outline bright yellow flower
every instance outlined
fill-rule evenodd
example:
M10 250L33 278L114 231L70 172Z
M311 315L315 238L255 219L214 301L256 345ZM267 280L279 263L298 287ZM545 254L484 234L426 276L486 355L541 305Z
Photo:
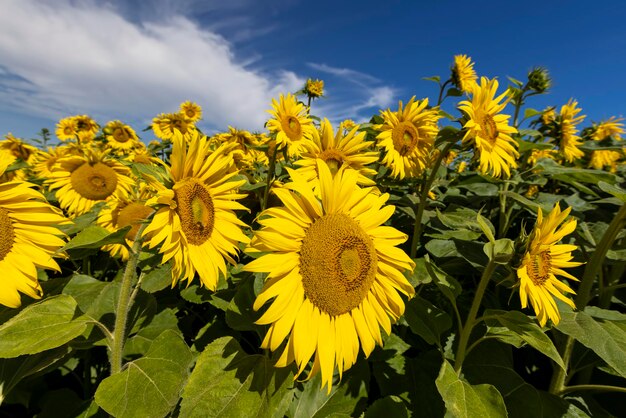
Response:
M555 158L556 150L550 149L533 149L528 159L528 163L532 166L536 164L540 159L547 158L554 160Z
M2 271L2 281L0 285L0 304L13 308L21 306L20 292L36 299L42 297L42 289L38 281L37 267L60 271L59 265L51 258L64 245L63 234L56 227L67 222L59 210L48 203L42 194L33 189L32 184L20 181L0 184L0 271ZM11 162L7 156L0 156L0 177L4 174L7 167Z
M360 126L354 122L354 121L350 119L346 119L340 123L340 128L344 130L345 131L351 131L352 129L356 127L357 128Z
M47 151L38 151L35 161L33 169L37 177L44 179L50 178L54 166L59 159L68 155L70 151L70 148L63 146L57 146L55 147L48 147Z
M187 101L180 105L180 113L187 119L194 123L202 119L202 108L197 104L193 102Z
M385 149L385 155L382 162L391 169L391 175L396 178L402 179L406 177L417 177L427 167L429 156L434 144L434 140L438 132L437 122L440 117L437 109L427 109L428 99L416 102L414 97L404 106L400 100L398 112L393 112L389 109L380 113L384 120L384 124L375 126L381 133L376 137L379 139L378 146Z
M267 111L274 117L267 122L267 126L270 132L276 134L276 141L279 149L286 147L288 156L292 158L299 157L306 149L306 142L312 139L316 129L308 115L306 106L296 100L295 96L288 94L285 98L281 93L279 103L274 98L272 101L272 110Z
M574 302L562 293L575 293L569 286L555 277L559 275L577 281L579 280L561 268L574 267L581 265L582 263L571 261L573 257L571 253L577 249L577 245L557 244L563 238L574 231L577 223L575 219L570 219L560 226L569 215L571 208L561 211L558 202L545 219L541 209L539 209L536 225L529 238L529 243L521 265L517 270L517 275L519 279L520 295L522 308L526 308L529 300L541 325L544 326L549 318L556 326L560 320L560 315L554 297L558 298L573 308L575 308Z
M597 170L601 170L605 167L609 167L610 171L614 172L617 168L617 163L623 155L619 151L609 150L597 150L592 152L589 164L589 166Z
M251 134L249 131L241 130L229 126L229 131L226 133L217 134L215 138L219 144L224 143L229 143L233 145L231 153L235 161L237 169L244 169L254 167L254 164L268 165L269 161L265 153L253 148L262 145L261 139L259 136Z
M38 150L37 148L16 137L15 137L10 133L6 135L4 140L0 141L0 154L2 154L7 161L12 161L9 165L17 162L20 160L30 165L35 163ZM8 172L3 172L3 174L0 178L7 180L24 180L27 178L28 174L26 169L22 168Z
M549 107L545 109L544 108L543 114L542 112L541 119L542 123L546 126L555 121L556 117L555 107Z
M250 240L240 229L247 226L235 216L234 210L247 210L235 200L245 198L246 194L237 194L238 188L244 184L246 180L231 180L238 172L232 170L233 160L229 153L231 145L225 144L215 151L211 151L207 138L195 130L186 139L179 131L174 134L170 168L166 166L172 185L156 182L152 185L159 191L147 204L152 205L160 205L151 222L144 232L144 236L151 236L148 242L150 248L154 248L160 244L160 252L163 256L163 263L173 260L172 273L173 285L181 279L191 281L197 272L203 285L212 291L217 288L219 276L227 277L225 259L234 265L239 243L246 243Z
M322 80L318 80L308 79L305 85L305 92L309 97L313 98L322 97L324 93L324 83Z
M118 120L108 122L103 131L104 131L107 142L107 147L112 148L113 150L127 153L136 147L140 142L138 137L134 130L129 126Z
M509 135L517 132L516 128L508 125L509 115L501 114L508 102L500 102L507 96L506 92L495 98L498 85L497 79L491 80L482 76L480 85L476 84L471 90L472 94L472 101L461 101L458 108L466 114L469 120L464 125L466 132L463 140L464 144L473 143L479 162L479 171L484 174L490 174L495 177L510 176L510 169L517 167L516 159L519 155L517 151L517 142Z
M471 60L471 58L465 55L454 55L454 63L451 70L452 73L451 78L454 85L461 91L465 93L470 93L477 80L477 74L473 68L474 64Z
M78 115L73 117L76 124L76 134L80 143L87 143L93 140L96 136L100 128L98 124L90 117L86 115Z
M61 119L57 125L56 132L56 136L62 141L72 140L76 140L78 133L78 128L76 119L72 116Z
M71 216L79 216L89 211L97 202L123 199L128 195L134 182L130 176L131 172L127 167L101 153L90 151L87 156L74 155L59 159L53 167L50 177L45 182L51 190L55 190L57 198L62 209L66 210Z
M294 163L301 168L296 169L306 180L313 183L317 191L319 187L319 179L317 171L317 159L324 160L334 175L343 165L359 172L358 185L372 186L376 184L370 177L375 175L376 171L366 166L378 160L378 153L373 151L366 151L373 144L369 141L365 141L366 132L357 133L356 127L345 135L341 128L335 132L328 119L324 119L321 124L319 135L315 135L309 144L308 151L302 154L302 158Z
M559 122L560 139L559 149L567 162L571 163L584 156L584 152L578 148L582 143L580 136L577 135L578 131L576 126L581 123L585 116L583 115L577 116L581 111L581 109L577 107L579 103L571 98L569 102L561 107Z
M600 123L594 126L595 129L591 139L598 140L602 140L608 137L617 140L621 140L621 135L624 134L624 124L620 123L625 119L612 117L607 120Z
M377 344L382 345L380 326L389 336L392 324L404 313L405 304L399 293L412 296L415 291L402 273L414 269L413 261L397 246L406 241L407 235L389 226L382 226L396 210L393 206L385 206L389 194L376 195L371 188L362 189L357 186L357 171L341 169L333 176L326 164L318 159L321 190L321 197L317 197L306 181L295 181L273 191L285 206L267 209L258 219L263 228L256 232L247 253L263 255L245 266L245 270L258 273L269 273L264 286L252 307L257 311L269 302L268 307L256 323L270 326L260 347L275 351L287 340L276 367L285 367L295 361L300 375L313 357L313 363L309 378L321 371L322 385L331 389L335 367L339 372L339 377L354 364L361 348L367 358Z
M158 138L162 140L171 140L176 132L180 132L183 136L196 130L195 126L191 120L186 118L182 113L168 113L166 114L161 114L154 118L151 126L155 135Z

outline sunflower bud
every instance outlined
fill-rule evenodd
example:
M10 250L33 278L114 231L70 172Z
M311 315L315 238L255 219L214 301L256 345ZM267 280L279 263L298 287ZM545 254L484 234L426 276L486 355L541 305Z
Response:
M536 67L528 73L528 84L529 88L539 93L543 93L547 91L551 86L551 79L548 72L546 68L540 67Z
M324 96L324 84L323 80L318 80L308 79L305 85L304 91L308 97L312 98L316 98Z

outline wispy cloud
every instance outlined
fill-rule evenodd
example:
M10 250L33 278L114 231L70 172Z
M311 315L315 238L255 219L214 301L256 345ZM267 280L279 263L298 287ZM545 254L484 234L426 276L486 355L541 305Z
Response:
M336 122L349 118L363 121L368 119L381 108L389 107L394 101L397 91L391 86L386 85L379 79L371 75L352 69L335 67L321 63L307 63L308 67L329 77L328 88L328 102L321 101L316 105L318 113Z
M249 129L262 128L270 100L281 92L298 90L304 80L292 72L282 70L269 75L250 68L251 61L242 64L235 57L231 44L215 32L206 29L179 13L182 7L191 7L189 0L178 6L172 1L161 1L171 7L171 13L166 20L139 21L125 18L118 8L107 2L84 2L58 1L53 4L34 0L4 0L0 23L0 106L53 118L79 113L89 113L101 119L118 118L129 121L146 121L158 113L176 110L178 104L185 100L195 100L203 106L205 119L209 125L222 128L229 124Z

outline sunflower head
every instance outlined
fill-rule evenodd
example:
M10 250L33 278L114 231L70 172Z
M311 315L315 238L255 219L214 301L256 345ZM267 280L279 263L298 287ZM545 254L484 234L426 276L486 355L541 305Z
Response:
M556 136L559 140L559 147L562 154L567 162L571 163L578 159L584 157L584 152L578 148L582 143L581 137L577 134L579 133L577 126L583 121L586 115L579 115L582 109L578 107L578 102L570 98L568 103L562 106L560 113L556 120Z
M309 378L321 371L323 385L331 389L335 369L339 370L339 377L356 362L360 347L367 357L377 344L382 345L380 327L389 335L391 325L404 313L404 302L400 295L413 296L414 290L402 273L415 267L413 261L396 246L405 241L407 236L394 228L383 225L394 212L394 207L385 205L389 195L376 195L372 189L361 189L357 184L357 172L343 167L333 176L325 161L317 160L321 192L316 196L310 184L296 176L293 181L274 191L285 206L267 209L259 218L262 229L256 232L247 251L251 254L264 254L244 267L249 272L268 273L267 280L253 306L256 311L268 302L272 301L257 323L271 325L261 347L276 350L282 347L282 354L276 365L282 368L295 361L298 367L298 375L304 371L312 358L313 362Z
M546 126L547 126L554 122L556 118L556 112L554 107L547 107L542 113L541 117L541 121L545 127Z
M93 140L96 136L100 128L100 126L96 123L94 119L86 115L78 115L73 117L76 124L76 135L80 143L87 143Z
M471 92L473 85L476 84L477 76L474 68L474 64L471 60L471 58L466 55L455 55L453 65L451 69L451 79L454 85L461 91L465 93Z
M60 120L57 125L56 131L55 132L60 141L75 140L78 134L78 129L77 122L75 117L67 117Z
M129 126L118 120L107 122L107 124L103 130L107 142L107 146L116 151L128 152L137 146L139 139L135 131Z
M609 138L617 140L621 140L621 135L625 133L624 129L623 118L618 118L612 117L607 120L601 122L594 126L594 130L592 135L592 139L597 141Z
M522 307L526 309L529 299L541 325L544 326L549 318L556 325L560 320L560 314L554 298L558 298L573 308L575 308L573 301L563 294L575 294L571 288L556 277L561 276L578 281L575 277L563 270L563 268L580 266L582 263L572 261L572 252L576 250L578 246L566 244L558 244L565 236L573 232L576 227L576 219L567 219L571 208L561 211L558 202L551 212L545 218L540 207L535 227L528 239L527 248L517 272L519 280L520 297Z
M380 132L377 138L379 139L378 146L385 150L385 155L382 162L391 169L391 175L396 178L402 179L406 177L416 177L427 167L429 158L438 130L437 123L440 116L437 108L428 109L428 98L417 102L413 96L405 107L400 100L398 112L393 112L389 109L380 113L385 123L375 126Z
M295 99L297 98L289 93L286 97L281 94L278 103L274 98L272 101L272 109L268 111L273 117L266 123L270 133L276 134L276 143L279 149L286 148L289 157L299 157L306 150L307 142L312 139L316 129L313 124L312 120L308 117L308 112L306 106Z
M549 73L547 69L543 67L534 67L528 74L528 87L538 93L543 93L550 89L551 85L551 79Z
M471 101L461 101L458 108L466 115L467 121L464 126L466 131L463 140L463 144L474 144L475 157L479 162L479 171L485 174L489 174L495 177L509 177L511 169L517 167L516 158L520 155L517 151L517 142L510 136L518 130L508 124L510 116L501 113L507 104L506 98L506 92L495 98L498 84L497 80L492 80L482 77L480 85L476 84L472 87Z
M324 96L324 81L316 79L308 79L305 84L304 91L307 96L311 98L316 98Z
M202 108L197 104L190 101L186 101L180 104L180 113L187 119L194 123L202 119Z
M161 114L153 119L151 126L155 135L158 138L162 140L171 140L174 136L176 132L178 132L185 135L195 130L195 124L182 113L167 113L165 114Z
M596 150L592 152L588 166L601 171L604 167L608 167L611 172L615 172L617 169L617 165L618 161L622 158L622 154L618 151L610 150Z
M556 157L556 150L552 149L533 149L528 159L528 164L533 166L541 159L546 158L554 160Z

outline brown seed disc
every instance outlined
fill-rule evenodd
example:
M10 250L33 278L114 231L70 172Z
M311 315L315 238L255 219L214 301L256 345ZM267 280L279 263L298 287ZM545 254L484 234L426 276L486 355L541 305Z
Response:
M300 253L300 269L305 295L316 307L332 316L340 315L349 312L360 304L366 297L375 279L377 268L377 255L372 240L356 221L346 214L329 214L315 221L308 229L302 243Z
M394 127L392 133L392 139L395 150L402 156L410 155L416 147L420 139L419 134L414 124L410 122L404 121Z
M141 222L147 218L153 211L151 208L141 203L133 202L114 212L113 222L118 228L122 228L126 226L133 225L126 235L126 239L134 240L139 229Z
M92 200L103 200L113 194L117 186L117 175L114 169L105 164L99 162L94 164L84 163L72 172L70 177L72 186L75 191L83 197Z
M189 181L182 186L175 189L175 198L177 205L176 211L180 217L182 229L189 243L195 245L200 245L207 241L211 236L213 230L215 218L215 211L212 198L206 187L200 183L195 181Z
M536 255L530 255L530 260L528 264L527 271L529 276L533 283L537 286L541 286L547 281L550 276L552 266L551 259L551 254L549 251L545 251Z

